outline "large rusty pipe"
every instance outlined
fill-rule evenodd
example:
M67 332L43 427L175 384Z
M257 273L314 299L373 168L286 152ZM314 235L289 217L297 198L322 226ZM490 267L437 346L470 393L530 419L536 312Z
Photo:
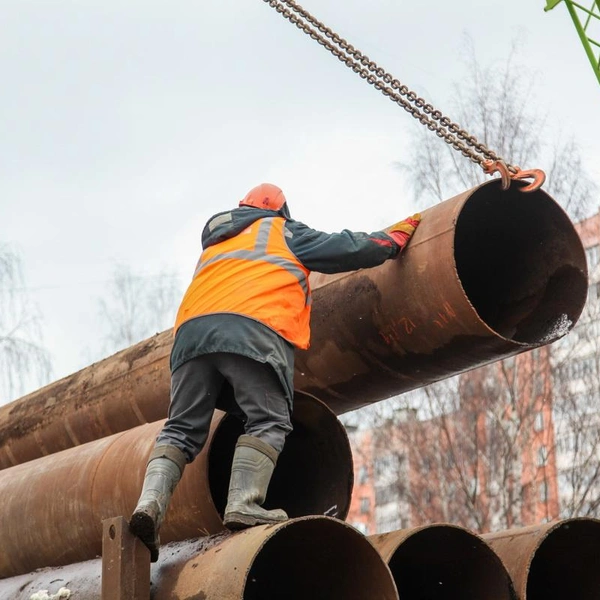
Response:
M557 522L488 534L482 536L503 561L513 581L519 600L596 600L600 592L600 520L588 518L575 518Z
M277 525L255 527L236 534L170 544L162 548L160 559L152 568L152 600L282 600L365 600L397 600L398 596L390 571L371 544L358 532L343 522L325 517L305 517ZM64 567L44 570L0 581L0 600L29 600L32 594L43 589L55 595L62 586L71 591L71 598L101 600L100 585L101 563L99 559Z
M312 321L314 350L297 356L296 387L321 397L337 414L452 376L552 341L567 333L581 315L587 294L587 271L584 246L565 212L542 190L532 195L520 193L518 184L504 192L495 180L426 210L404 257L378 267L331 279L316 292L314 302L319 308Z
M170 378L169 371L169 356L172 343L172 331L168 330L44 387L20 399L0 407L0 470L19 464L141 425L166 418L169 401Z
M404 600L418 600L425 598L432 600L461 600L465 598L472 600L513 600L515 596L510 578L500 559L488 545L477 535L463 528L447 524L436 524L375 535L368 537L389 567L395 580L400 598Z
M316 275L313 280L312 347L306 352L296 352L295 387L319 397L339 414L556 340L569 331L580 316L587 293L587 275L584 248L569 218L545 191L522 194L517 182L504 192L496 181L491 181L424 211L422 222L403 257L374 268L338 275ZM169 395L168 358L171 342L170 332L166 332L46 387L0 409L0 467L2 468L166 416Z
M158 421L4 470L0 474L0 496L2 503L0 514L0 578L28 572L39 567L62 565L95 557L101 553L102 520L118 515L130 516L141 490L146 461L163 422ZM311 397L297 397L293 420L294 428L281 455L270 486L266 507L282 507L292 517L323 514L345 518L349 508L353 476L351 449L344 428L327 406ZM194 462L186 468L181 482L177 487L161 533L161 541L166 542L216 533L223 529L222 516L225 507L232 458L237 438L243 431L241 422L220 412L214 417L207 446Z

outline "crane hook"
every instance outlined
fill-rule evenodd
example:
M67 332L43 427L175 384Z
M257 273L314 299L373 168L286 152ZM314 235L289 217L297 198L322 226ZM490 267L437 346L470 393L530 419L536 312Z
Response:
M512 167L513 173L503 160L495 160L487 159L482 162L482 167L485 173L490 174L497 172L501 175L501 186L503 190L507 190L510 186L511 180L534 179L531 183L518 190L525 193L536 191L544 184L546 177L545 172L540 169L535 169L523 170L517 166Z
M501 179L501 184L502 190L509 190L510 184L511 174L505 162L501 160L495 160L487 159L482 162L482 167L485 173L490 175L496 172L500 173Z
M534 180L528 185L519 189L519 191L526 193L536 191L543 185L546 179L546 175L544 171L540 169L521 170L519 167L515 167L517 172L511 175L511 179L516 180L520 180L532 178Z

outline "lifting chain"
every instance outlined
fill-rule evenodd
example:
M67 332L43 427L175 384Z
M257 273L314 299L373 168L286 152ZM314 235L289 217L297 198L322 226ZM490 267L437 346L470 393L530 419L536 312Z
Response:
M284 17L328 50L336 57L358 75L408 112L431 131L473 162L480 165L487 174L500 173L502 189L508 189L512 179L534 179L527 186L519 188L523 192L535 191L541 187L545 180L545 173L538 169L522 170L518 167L505 162L495 153L411 90L325 25L293 0L263 0Z

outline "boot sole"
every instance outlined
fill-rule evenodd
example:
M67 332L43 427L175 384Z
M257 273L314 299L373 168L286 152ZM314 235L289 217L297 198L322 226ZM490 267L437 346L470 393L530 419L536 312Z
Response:
M150 552L151 556L151 562L157 562L158 558L158 547L155 541L156 536L154 520L150 516L144 513L133 513L129 526L131 532L141 540L146 545Z
M288 519L262 519L239 513L229 513L224 520L224 526L230 530L239 530L260 525L269 525L281 523Z

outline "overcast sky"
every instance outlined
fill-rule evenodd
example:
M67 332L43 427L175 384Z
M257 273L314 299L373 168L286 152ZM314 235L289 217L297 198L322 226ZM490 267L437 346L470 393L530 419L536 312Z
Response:
M414 119L360 79L261 0L178 1L132 0L0 0L0 242L14 244L23 256L27 290L44 315L44 342L53 357L54 379L76 371L98 357L100 331L97 306L116 263L125 263L148 277L167 267L188 280L198 259L202 226L212 213L233 207L252 185L268 180L283 187L294 217L318 229L335 232L344 228L372 231L403 218L414 209L413 198L393 162L407 158L410 148L406 134ZM589 172L600 183L600 140L597 117L600 89L564 5L544 14L544 0L410 2L405 0L305 0L304 6L452 118L450 98L465 69L458 59L464 32L471 36L482 63L505 60L517 35L524 41L519 59L537 76L535 103L548 118L549 137L561 130L573 135L581 145Z

